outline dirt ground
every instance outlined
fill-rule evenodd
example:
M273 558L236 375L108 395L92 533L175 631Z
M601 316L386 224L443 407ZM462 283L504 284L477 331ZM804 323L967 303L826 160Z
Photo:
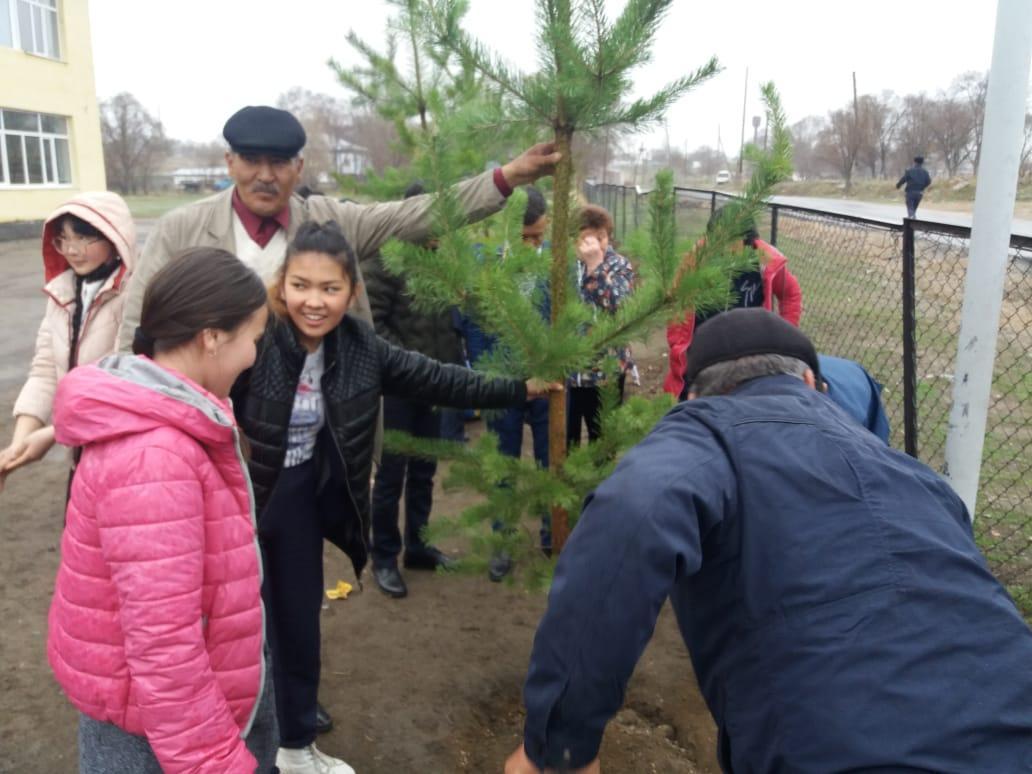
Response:
M379 593L367 577L366 590L343 601L326 601L323 613L323 672L321 699L336 719L336 728L319 742L320 747L349 761L360 774L461 773L499 772L506 756L519 743L522 723L520 691L534 632L546 599L487 579L408 572L409 598L397 602ZM0 632L0 772L63 774L76 771L76 716L52 678L45 656L46 615L58 560L66 469L62 453L52 453L45 461L12 476L0 498L0 619L6 622ZM687 774L716 772L714 726L697 689L689 660L668 606L629 686L625 706L608 729L601 752L605 772ZM27 367L43 302L37 290L41 273L36 243L0 243L0 270L5 278L0 324L0 438L5 443L12 429L8 413ZM662 359L658 345L638 353L647 390L657 389ZM341 579L355 582L348 563L342 555L329 548L325 558L327 586ZM438 491L435 513L456 513L467 503L463 495Z

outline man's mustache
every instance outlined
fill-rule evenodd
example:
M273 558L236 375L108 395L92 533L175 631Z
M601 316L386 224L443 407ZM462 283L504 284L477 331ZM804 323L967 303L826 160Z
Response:
M252 193L276 195L278 194L278 188L275 184L255 183L250 189Z

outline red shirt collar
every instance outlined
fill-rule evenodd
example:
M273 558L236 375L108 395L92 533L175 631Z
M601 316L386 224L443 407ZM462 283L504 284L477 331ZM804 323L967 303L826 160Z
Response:
M249 237L261 247L265 247L273 237L278 229L282 228L285 232L289 229L290 219L289 205L271 217L262 217L249 210L243 202L235 186L232 197L232 204L234 211L240 219Z

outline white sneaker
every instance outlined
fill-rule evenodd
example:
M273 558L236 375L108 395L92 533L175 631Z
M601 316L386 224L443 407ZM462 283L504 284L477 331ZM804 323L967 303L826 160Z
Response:
M280 747L277 753L276 764L281 774L355 774L355 770L342 760L330 756L320 751L313 743L303 748L295 749Z

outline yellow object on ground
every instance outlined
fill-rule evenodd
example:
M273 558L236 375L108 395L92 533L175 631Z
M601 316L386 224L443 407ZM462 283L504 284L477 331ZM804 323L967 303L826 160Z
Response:
M342 580L337 582L336 587L326 590L326 595L330 600L343 599L347 599L348 596L353 589L352 585Z

